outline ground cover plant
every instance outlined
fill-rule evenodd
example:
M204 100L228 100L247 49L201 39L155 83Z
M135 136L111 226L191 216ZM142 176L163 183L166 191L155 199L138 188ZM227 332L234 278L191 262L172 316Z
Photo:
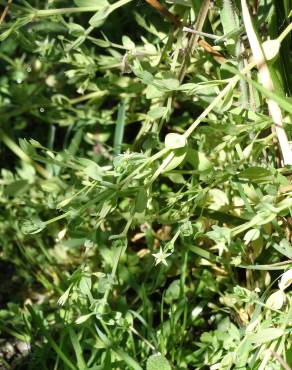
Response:
M0 189L0 369L132 369L136 370L231 369L292 369L292 300L290 288L292 281L292 203L291 98L291 0L215 0L71 0L0 0L2 8L0 22L0 105L1 119L0 136L1 166Z

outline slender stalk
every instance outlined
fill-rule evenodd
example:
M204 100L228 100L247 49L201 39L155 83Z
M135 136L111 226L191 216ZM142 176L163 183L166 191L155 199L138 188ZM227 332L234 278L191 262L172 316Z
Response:
M267 63L261 43L254 29L246 0L241 0L243 19L249 41L255 61L256 62L259 74L259 78L263 86L270 91L274 91L275 87L269 67L271 68ZM292 165L292 151L285 131L283 125L283 119L281 109L276 101L268 98L267 101L269 112L274 122L274 127L278 140L283 159L284 165ZM278 40L282 41L292 28L291 23L280 36Z
M126 110L125 99L123 99L119 106L117 119L116 126L114 134L114 155L117 155L121 153L122 144L123 140L125 125L126 114Z
M240 76L237 75L232 78L231 78L229 82L226 86L217 96L211 103L199 116L183 134L186 138L190 136L195 129L200 123L213 109L225 96L229 91L232 87L233 89L237 83L240 79ZM251 63L246 67L245 67L243 71L240 72L244 74L255 67L255 63Z
M155 9L161 13L167 19L178 27L182 24L181 23L179 19L165 8L164 6L160 4L158 0L144 0Z
M11 5L13 0L8 0L7 3L6 7L4 9L0 18L0 24L2 24L4 20L8 13L10 5Z
M277 38L280 43L282 43L282 42L288 35L292 30L292 23L290 23L287 27L281 34L278 38Z
M192 55L197 44L200 36L197 34L192 34L189 40L188 45L186 49L186 57L185 57L180 70L179 73L179 81L182 82L185 76L190 59L191 54ZM210 0L203 0L200 10L197 16L197 20L194 27L194 30L197 31L201 32L203 28L205 21L207 17L210 5Z
M97 98L101 98L108 94L108 92L98 90L100 91L95 91L81 96L76 98L70 99L70 104L73 105L77 104L84 101Z
M96 5L98 6L86 7L79 7L67 8L47 9L36 9L33 13L35 17L47 17L59 15L70 14L82 13L89 12L95 12L101 9L100 5Z
M240 76L241 75L245 75L246 74L253 69L256 65L256 61L253 61L247 65L240 73L241 74L239 75L236 75L230 79L228 84L226 86L211 103L191 125L188 130L184 133L185 138L189 137L198 125L213 109L220 101L226 94L229 90L230 88L234 88L236 84L240 79ZM288 34L287 30L292 30L291 23L282 33L278 38L279 41L283 41L284 39Z
M81 7L62 8L56 9L46 9L38 10L36 9L33 13L35 17L45 17L57 15L70 14L88 12L96 12L105 8L101 5L95 5L97 6ZM108 6L110 8L110 12L111 12L128 3L132 1L133 0L120 0L115 3Z
M212 39L217 40L222 37L215 35L203 32L198 31L190 28L188 27L183 27L183 31L195 34L196 35L202 36Z
M284 370L292 370L291 368L283 359L278 353L272 350L271 349L271 353L275 359L277 359L279 363L280 363Z

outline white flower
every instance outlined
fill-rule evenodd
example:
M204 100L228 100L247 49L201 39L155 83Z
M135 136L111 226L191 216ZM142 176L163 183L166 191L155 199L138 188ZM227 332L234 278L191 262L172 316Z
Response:
M157 264L162 263L167 266L166 258L172 254L170 253L165 253L160 246L160 251L158 253L154 254L152 254L155 258L156 260L155 265L159 265Z
M279 289L283 291L287 288L292 284L292 269L290 269L283 274L279 283Z

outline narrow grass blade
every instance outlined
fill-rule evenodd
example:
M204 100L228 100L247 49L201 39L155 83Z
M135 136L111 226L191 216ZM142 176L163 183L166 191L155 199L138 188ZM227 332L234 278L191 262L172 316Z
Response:
M114 134L114 154L117 155L121 153L121 149L123 140L125 124L125 99L123 99L118 109L118 112L116 126Z
M85 361L83 357L83 353L80 342L73 328L71 327L68 328L68 329L72 345L74 349L77 361L77 365L79 370L86 370L87 368Z

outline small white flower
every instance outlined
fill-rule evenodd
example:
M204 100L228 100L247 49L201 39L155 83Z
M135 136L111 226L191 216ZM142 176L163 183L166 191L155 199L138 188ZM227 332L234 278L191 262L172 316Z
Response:
M287 288L292 284L292 269L290 269L283 274L279 283L279 289L283 291Z
M154 254L152 254L155 258L156 260L155 265L159 265L157 264L162 263L167 266L166 258L172 254L170 253L165 253L160 246L160 251L158 253Z

